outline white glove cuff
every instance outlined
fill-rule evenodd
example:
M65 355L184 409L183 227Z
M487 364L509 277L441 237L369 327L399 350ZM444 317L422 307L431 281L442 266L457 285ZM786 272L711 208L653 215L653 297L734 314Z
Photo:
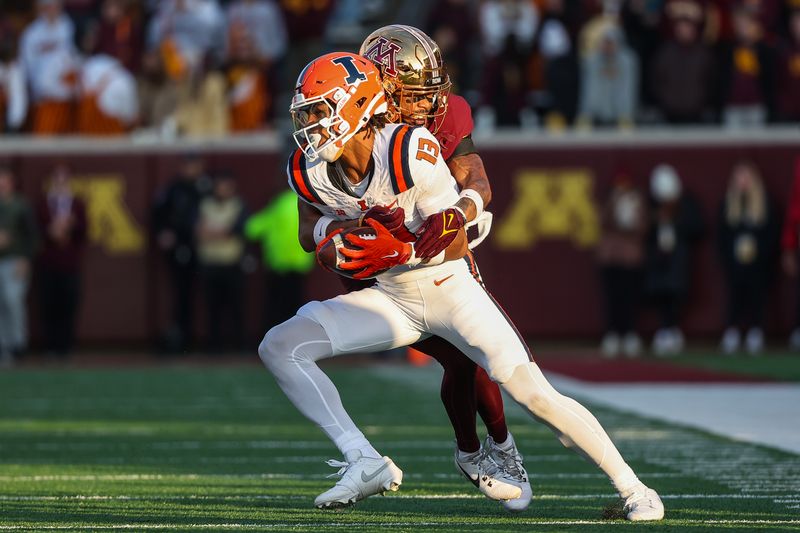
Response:
M429 260L424 262L425 266L432 266L441 264L445 262L445 257L446 251L444 250L437 255ZM423 263L423 259L416 257L415 252L414 245L415 244L411 243L412 250L411 255L409 259L405 264L411 267L417 266Z
M446 251L444 250L437 255L430 259L425 265L432 266L441 264L445 262L445 257Z
M480 216L484 209L484 204L483 200L481 196L478 192L473 189L465 188L460 192L459 197L462 198L468 198L473 201L476 207L476 214L475 218Z
M313 230L313 235L315 243L318 244L327 237L327 229L330 224L335 220L331 217L327 216L323 216L318 219Z
M414 243L410 243L411 249L411 253L410 257L405 264L409 266L410 267L414 267L418 265L422 262L422 259L416 257L415 252Z

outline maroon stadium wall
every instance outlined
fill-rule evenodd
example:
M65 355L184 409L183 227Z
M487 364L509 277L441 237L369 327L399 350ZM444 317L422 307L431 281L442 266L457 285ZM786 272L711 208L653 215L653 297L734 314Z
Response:
M550 142L536 145L521 142L509 147L490 146L480 149L492 182L494 223L490 237L476 253L486 283L522 332L534 339L586 339L598 336L602 331L601 300L593 248L599 236L599 208L616 170L626 169L642 189L646 189L649 171L663 161L674 165L702 207L707 230L694 260L691 295L687 302L684 324L689 334L716 336L721 327L724 303L722 281L713 246L717 213L732 165L739 159L750 158L763 170L769 192L783 214L800 145L800 140L793 142L716 143L712 142L561 144ZM91 243L86 256L84 275L84 297L79 323L79 340L88 343L148 345L169 322L169 288L161 258L150 242L149 214L153 199L178 168L180 150L147 149L107 151L72 149L59 152L57 146L42 153L16 153L4 157L21 179L23 192L32 200L41 194L48 172L56 162L67 162L73 171L73 186L88 204ZM211 147L204 149L210 170L228 170L239 178L240 189L251 211L259 209L286 183L282 171L285 160L278 151ZM777 275L767 312L771 333L786 332L793 321L793 286ZM248 274L248 332L253 340L261 336L262 282L260 269ZM316 270L308 282L309 298L325 298L336 294L339 286L332 274ZM31 328L37 337L37 308L43 301L34 284ZM645 311L641 325L645 330L653 329L654 316ZM201 336L204 330L203 309L198 309L196 327ZM256 247L252 256L261 257Z

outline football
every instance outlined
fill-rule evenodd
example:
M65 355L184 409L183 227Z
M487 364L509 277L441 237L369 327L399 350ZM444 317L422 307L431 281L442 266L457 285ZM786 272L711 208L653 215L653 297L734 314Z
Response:
M342 276L353 279L353 276L359 272L359 270L344 270L339 268L339 265L348 259L339 251L344 247L355 250L361 249L360 248L348 242L344 237L347 235L356 235L363 238L368 239L376 237L376 232L372 227L366 226L362 226L345 230L329 237L318 246L316 253L317 260L319 264L328 270ZM389 269L381 271L366 279L371 279Z

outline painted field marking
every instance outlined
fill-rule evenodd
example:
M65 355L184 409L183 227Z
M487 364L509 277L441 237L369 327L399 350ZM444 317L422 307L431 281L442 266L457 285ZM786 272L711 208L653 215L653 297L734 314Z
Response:
M328 479L328 473L311 474L265 473L257 474L203 474L199 473L181 474L152 474L132 473L130 474L81 474L73 475L63 474L41 475L0 475L0 481L7 482L38 482L61 481L131 481L221 479L249 479L253 480L264 479L309 480ZM530 473L534 479L606 479L606 475L599 473ZM456 473L413 473L404 473L405 478L426 479L463 479L463 475ZM682 478L689 476L685 474L666 472L644 473L639 472L639 476L645 479L666 478Z
M49 526L36 524L35 529L40 530L83 530L87 529L104 530L130 529L141 530L176 529L185 530L190 529L253 529L262 530L287 529L299 527L321 527L359 529L369 529L378 527L389 528L405 527L410 528L445 526L475 526L472 522L429 521L425 522L367 522L363 523L349 522L241 523L175 524L171 523L157 524L137 523L133 524L93 524L55 525ZM546 525L561 526L594 525L631 527L629 523L621 520L515 520L514 526L542 526ZM733 520L675 520L676 525L750 525L754 526L767 525L800 525L800 520ZM31 525L0 525L0 530L31 530Z
M115 500L136 501L168 501L201 500L245 501L258 500L301 500L310 499L310 496L268 495L249 495L235 496L229 495L187 494L174 496L97 495L61 495L57 496L39 495L0 495L0 501L57 501L84 500L111 501ZM786 498L798 498L800 495L789 494L783 495L724 494L662 494L660 499L708 499L731 500L773 500L780 503L800 501ZM448 494L393 494L389 497L393 499L413 499L428 500L451 499L485 499L483 495L476 493L452 493ZM615 493L598 493L596 494L534 494L534 500L590 500L619 498Z

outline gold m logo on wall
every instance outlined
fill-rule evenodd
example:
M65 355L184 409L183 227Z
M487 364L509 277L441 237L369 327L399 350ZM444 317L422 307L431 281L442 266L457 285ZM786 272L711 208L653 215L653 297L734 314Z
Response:
M587 247L596 243L599 237L599 224L597 211L593 201L592 188L593 179L590 171L585 169L566 169L564 170L525 170L516 175L513 183L515 199L505 214L498 228L494 239L497 246L502 249L512 250L527 249L543 238L569 239L577 246Z
M93 175L70 179L70 185L75 194L83 199L87 209L89 238L92 243L101 246L108 253L113 255L138 252L144 249L144 236L142 231L128 209L124 199L125 191L125 181L120 175Z

